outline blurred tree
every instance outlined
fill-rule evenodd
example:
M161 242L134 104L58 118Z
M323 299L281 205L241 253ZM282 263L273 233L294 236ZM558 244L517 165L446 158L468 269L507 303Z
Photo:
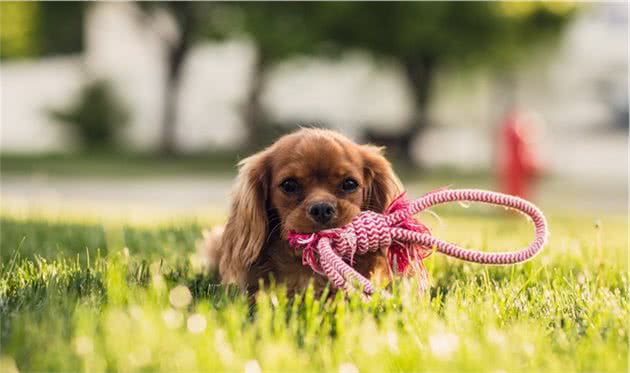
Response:
M572 3L520 2L375 2L293 2L289 3L259 2L240 2L232 5L243 13L242 22L235 27L249 34L255 44L257 55L251 90L246 104L245 117L250 136L250 145L259 139L260 127L265 117L260 104L260 97L265 70L273 63L296 54L336 55L346 49L364 49L377 57L399 60L413 90L416 112L407 131L389 139L375 133L370 135L376 141L386 143L404 159L409 160L410 143L429 125L427 109L432 96L436 71L445 67L460 68L477 65L507 66L532 50L531 46L556 37L574 12L575 7Z
M141 2L137 4L148 16L153 17L156 11L161 10L167 12L176 25L175 35L160 35L165 43L166 53L166 81L164 89L164 100L162 117L161 152L165 155L173 155L176 151L176 139L177 101L179 93L182 66L191 48L194 30L197 26L197 19L195 7L195 3L183 1L165 2Z
M91 150L107 148L115 143L117 131L128 123L129 115L127 108L115 97L107 81L98 80L87 84L80 92L77 100L68 107L60 109L52 109L48 112L55 119L71 127L83 144Z
M165 56L167 73L166 78L164 104L162 118L161 152L165 155L174 155L176 151L176 131L178 99L183 67L186 59L195 42L205 39L222 39L224 36L219 27L215 27L216 18L213 14L216 8L221 7L221 4L212 2L166 1L139 1L137 4L147 17L148 24L160 10L167 13L175 26L175 33L166 32L156 27L156 30L164 42L166 51Z
M264 110L261 103L261 96L264 90L265 76L269 68L278 62L299 54L322 54L325 48L322 38L324 24L317 17L321 14L312 12L318 7L318 3L300 2L236 2L225 4L221 15L225 17L223 33L240 37L244 34L250 38L255 49L255 59L251 74L250 89L242 108L243 120L247 129L246 147L256 148L267 143L275 134L276 129L270 126L269 119Z
M385 141L404 159L409 160L411 141L429 125L427 109L432 97L436 72L443 67L462 68L477 65L489 65L500 70L532 52L531 47L542 42L553 40L559 33L575 11L575 6L569 3L523 2L373 2L365 3L343 2L325 2L318 7L318 11L324 13L317 18L326 23L317 27L326 31L322 36L339 47L361 48L371 52L378 57L394 58L400 61L415 96L416 113L406 132Z
M10 59L34 57L49 55L76 53L83 50L83 24L85 3L79 2L63 2L0 2L0 59Z

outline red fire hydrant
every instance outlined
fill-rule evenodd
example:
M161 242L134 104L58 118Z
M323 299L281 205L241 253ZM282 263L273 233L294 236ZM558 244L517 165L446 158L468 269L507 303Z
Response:
M511 110L501 124L500 129L498 158L499 168L499 178L500 186L503 192L523 198L528 198L535 178L542 172L534 142L534 124L528 116L516 110Z

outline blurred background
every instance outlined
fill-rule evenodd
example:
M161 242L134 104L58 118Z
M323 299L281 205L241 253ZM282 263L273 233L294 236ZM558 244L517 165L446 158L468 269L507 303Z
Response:
M1 142L0 153L2 210L36 211L45 207L65 211L90 211L100 216L109 214L163 216L226 213L236 162L301 125L334 128L358 141L386 145L388 156L413 196L443 186L492 188L527 197L556 212L627 212L628 140L628 9L627 3L519 2L221 3L185 2L1 2L0 11Z

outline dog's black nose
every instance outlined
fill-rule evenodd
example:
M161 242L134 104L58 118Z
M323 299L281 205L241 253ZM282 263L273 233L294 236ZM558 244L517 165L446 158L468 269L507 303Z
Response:
M336 212L335 207L331 204L327 202L319 202L311 205L308 210L309 215L317 222L321 224L325 224L329 222L332 218Z

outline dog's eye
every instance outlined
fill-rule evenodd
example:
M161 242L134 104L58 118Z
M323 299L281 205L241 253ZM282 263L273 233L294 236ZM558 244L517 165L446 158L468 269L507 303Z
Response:
M343 181L341 185L341 189L345 192L351 192L355 191L358 187L359 186L357 181L351 178L348 178Z
M294 179L289 178L289 179L284 180L280 185L281 189L286 193L294 193L298 191L299 190L299 186L298 182Z

